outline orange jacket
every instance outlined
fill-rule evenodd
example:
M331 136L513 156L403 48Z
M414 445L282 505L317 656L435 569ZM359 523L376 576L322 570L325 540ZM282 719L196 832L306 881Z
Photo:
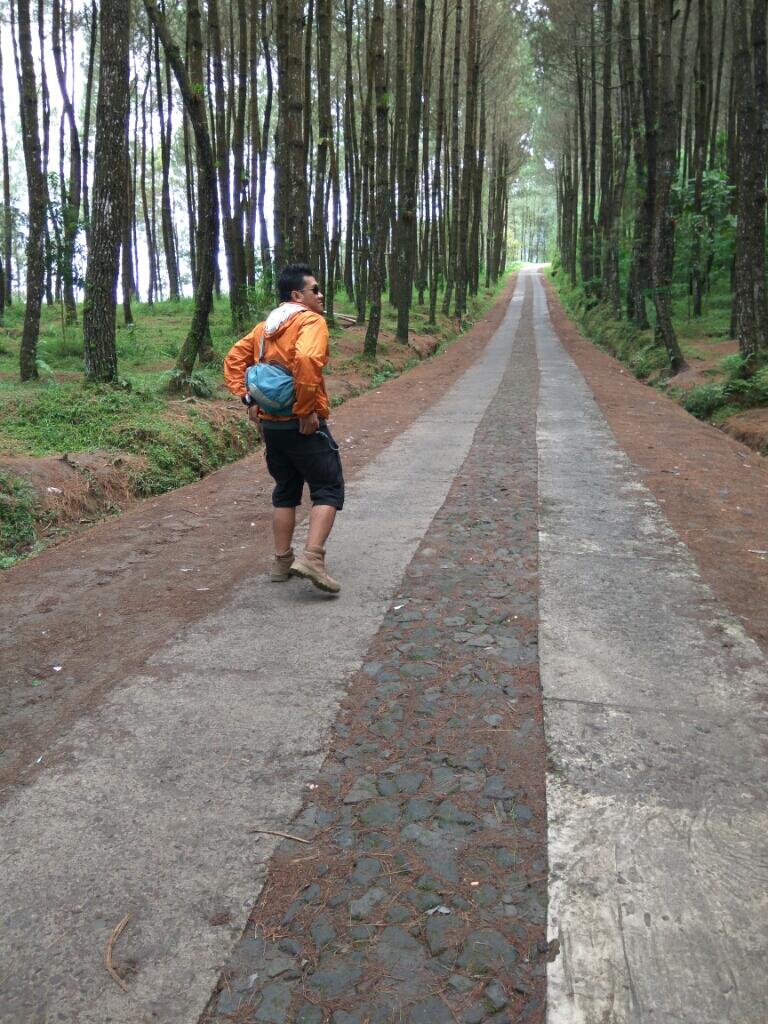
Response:
M296 303L284 303L271 312L267 319L254 327L252 331L233 346L224 361L224 375L226 386L234 395L242 397L246 394L245 375L248 368L258 362L262 333L265 333L264 361L279 364L291 372L294 379L296 398L293 408L293 416L300 417L308 416L315 412L322 419L328 417L329 405L322 372L329 359L329 337L327 325L322 316ZM293 418L272 416L259 409L260 419L285 421Z

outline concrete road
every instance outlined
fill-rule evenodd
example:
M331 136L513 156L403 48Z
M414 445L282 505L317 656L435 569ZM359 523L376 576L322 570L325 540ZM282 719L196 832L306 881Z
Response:
M541 379L538 433L541 505L541 667L551 759L548 787L550 874L549 932L561 945L547 977L550 1024L629 1022L765 1024L768 1008L764 980L768 862L764 720L757 704L766 682L766 662L735 621L723 613L610 433L585 383L551 332L541 286L529 270L521 274L506 319L482 357L462 380L357 476L332 541L332 568L346 584L341 600L330 601L301 584L280 591L259 580L234 590L227 606L168 643L67 738L68 764L40 776L3 809L0 1021L16 1024L62 1021L83 1024L194 1024L260 892L275 839L249 834L251 828L287 831L323 758L345 683L359 666L406 568L472 445L474 432L512 359L525 291L532 289ZM132 921L120 941L120 960L138 967L126 995L104 974L103 951L112 928L128 912Z
M701 580L689 552L666 523L663 512L616 443L581 374L552 333L542 287L537 282L534 314L541 378L538 424L540 511L540 662L551 769L548 778L550 935L560 941L560 956L549 966L548 1024L604 1024L608 1022L657 1022L661 1024L764 1024L768 1017L768 838L765 693L768 675L762 653Z
M523 296L519 287L501 329L462 380L356 477L332 538L332 569L346 585L337 602L295 581L279 592L263 578L235 590L228 605L155 654L141 675L131 679L67 737L69 767L41 776L3 808L0 820L4 837L0 1020L13 1024L40 1024L58 1020L87 1024L195 1021L207 1001L225 957L243 928L276 840L247 833L249 828L285 830L301 805L307 782L319 768L346 679L356 670L411 557L469 450L473 435L511 357ZM142 965L127 997L105 974L101 958L112 927L128 912L134 916L120 943L121 958ZM233 921L229 927L209 923L224 915Z

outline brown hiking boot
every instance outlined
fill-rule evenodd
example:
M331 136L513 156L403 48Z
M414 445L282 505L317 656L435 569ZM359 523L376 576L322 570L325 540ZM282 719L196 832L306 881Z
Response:
M273 559L270 577L270 582L283 582L291 579L291 567L294 560L294 553L292 548L286 553L281 555L275 554Z
M329 575L325 567L325 548L306 548L293 562L290 568L290 574L311 581L317 588L329 593L338 594L341 588L340 584Z

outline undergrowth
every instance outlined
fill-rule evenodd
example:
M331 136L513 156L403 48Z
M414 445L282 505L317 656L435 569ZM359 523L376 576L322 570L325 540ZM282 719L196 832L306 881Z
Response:
M721 379L685 390L670 388L669 393L678 400L688 412L700 419L718 422L741 410L768 405L768 365L762 366L749 377L745 376L743 359L738 355L733 355L724 358L720 363Z
M25 555L31 552L37 544L37 528L39 520L43 518L37 497L31 485L21 477L0 471L0 569L9 567Z

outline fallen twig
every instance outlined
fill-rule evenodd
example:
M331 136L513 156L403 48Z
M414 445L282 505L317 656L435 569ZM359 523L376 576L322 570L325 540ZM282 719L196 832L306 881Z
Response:
M267 834L295 841L301 843L308 844L312 841L297 836L279 831L255 828L247 830L251 833Z
M117 984L126 992L128 991L128 985L119 975L114 967L112 960L113 949L116 942L122 933L131 918L130 912L115 926L106 945L104 961L106 970Z

